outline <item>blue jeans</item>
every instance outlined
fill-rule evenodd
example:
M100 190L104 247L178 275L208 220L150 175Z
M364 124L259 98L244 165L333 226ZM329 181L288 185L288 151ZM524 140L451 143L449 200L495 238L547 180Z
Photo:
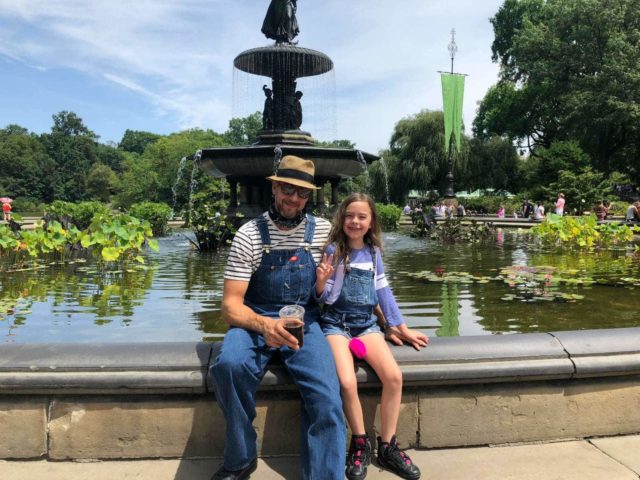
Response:
M338 381L332 354L316 319L305 319L304 345L298 352L285 347L279 349L281 358L296 384L302 397L301 448L302 479L344 479L346 434ZM276 350L265 345L263 336L240 328L231 328L225 337L221 351L212 369L216 384L216 397L225 414L227 424L224 467L230 470L236 470L246 467L257 455L257 436L252 424L256 416L255 404L256 392L268 362Z

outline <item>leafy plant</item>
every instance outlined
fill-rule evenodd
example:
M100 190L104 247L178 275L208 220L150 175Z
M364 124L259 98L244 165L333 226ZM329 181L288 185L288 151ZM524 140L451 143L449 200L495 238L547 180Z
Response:
M132 205L129 210L128 213L136 218L148 221L150 223L154 236L165 236L168 230L168 222L172 214L172 209L167 204L151 202L140 202Z
M8 226L3 224L4 225L0 225L0 256L4 252L12 250L18 247L19 243L17 239L14 234Z
M139 254L144 246L148 245L152 250L157 251L158 247L157 241L151 238L153 234L149 222L124 214L115 217L108 215L96 215L87 230L80 235L80 242L83 248L90 248L95 255L102 260L107 262L122 260L126 263L131 260L144 264L144 260Z
M396 205L390 204L386 204L376 203L376 209L381 226L382 230L387 231L396 231L398 228L400 218L402 214L402 209Z
M78 243L80 238L80 232L75 226L71 225L66 230L60 222L54 220L47 223L41 221L37 222L34 229L21 232L19 249L27 252L30 257L36 257L53 253L58 254L63 258L68 246L71 247Z
M238 212L234 217L230 217L223 213L226 209L227 202L222 197L223 189L221 184L211 182L200 187L192 196L191 207L188 213L190 225L196 236L196 248L201 251L216 251L221 247L230 244L244 216Z
M633 239L633 233L639 230L637 226L632 227L614 223L598 224L595 215L577 217L569 216L560 216L553 214L549 214L542 223L531 228L530 233L543 243L548 244L565 246L569 248L590 249L628 243Z

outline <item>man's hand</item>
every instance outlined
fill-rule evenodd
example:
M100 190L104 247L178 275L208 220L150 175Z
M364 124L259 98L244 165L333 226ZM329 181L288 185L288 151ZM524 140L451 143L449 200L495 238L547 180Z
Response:
M263 333L266 344L270 347L278 348L285 345L294 350L299 350L300 347L295 336L294 336L285 329L283 319L274 319L271 321L266 323ZM302 321L299 321L301 325L305 325Z

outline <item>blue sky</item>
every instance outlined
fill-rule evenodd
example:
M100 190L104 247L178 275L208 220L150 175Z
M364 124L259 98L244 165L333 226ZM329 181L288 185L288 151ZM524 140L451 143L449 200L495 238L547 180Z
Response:
M194 127L224 132L230 118L260 110L263 97L260 87L262 78L247 79L233 74L233 58L242 51L272 43L259 32L269 1L261 0L0 0L0 128L14 122L36 133L48 132L52 125L52 115L62 110L74 111L105 142L119 142L126 128L166 134ZM425 109L442 109L442 99L438 71L450 69L449 52L450 30L455 27L458 49L454 70L469 74L465 89L464 122L470 128L479 101L497 78L498 67L491 62L492 27L489 21L503 2L496 0L404 0L396 2L377 0L298 0L299 45L324 52L334 60L335 71L324 80L303 86L304 128L321 140L350 139L361 149L374 153L387 146L396 121ZM335 92L335 103L318 100L319 96ZM232 93L245 92L240 102Z

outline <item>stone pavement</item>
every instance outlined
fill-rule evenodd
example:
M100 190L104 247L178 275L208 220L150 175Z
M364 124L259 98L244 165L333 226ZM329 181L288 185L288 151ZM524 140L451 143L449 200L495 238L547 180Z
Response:
M640 476L640 435L634 435L575 441L507 446L420 450L412 450L408 452L423 471L422 479L429 480L638 480ZM108 480L208 480L221 460L152 460L81 462L16 461L0 461L0 480L75 480L79 479ZM297 456L260 459L258 471L250 478L257 480L297 479L299 474ZM400 478L371 465L367 479L376 480Z

